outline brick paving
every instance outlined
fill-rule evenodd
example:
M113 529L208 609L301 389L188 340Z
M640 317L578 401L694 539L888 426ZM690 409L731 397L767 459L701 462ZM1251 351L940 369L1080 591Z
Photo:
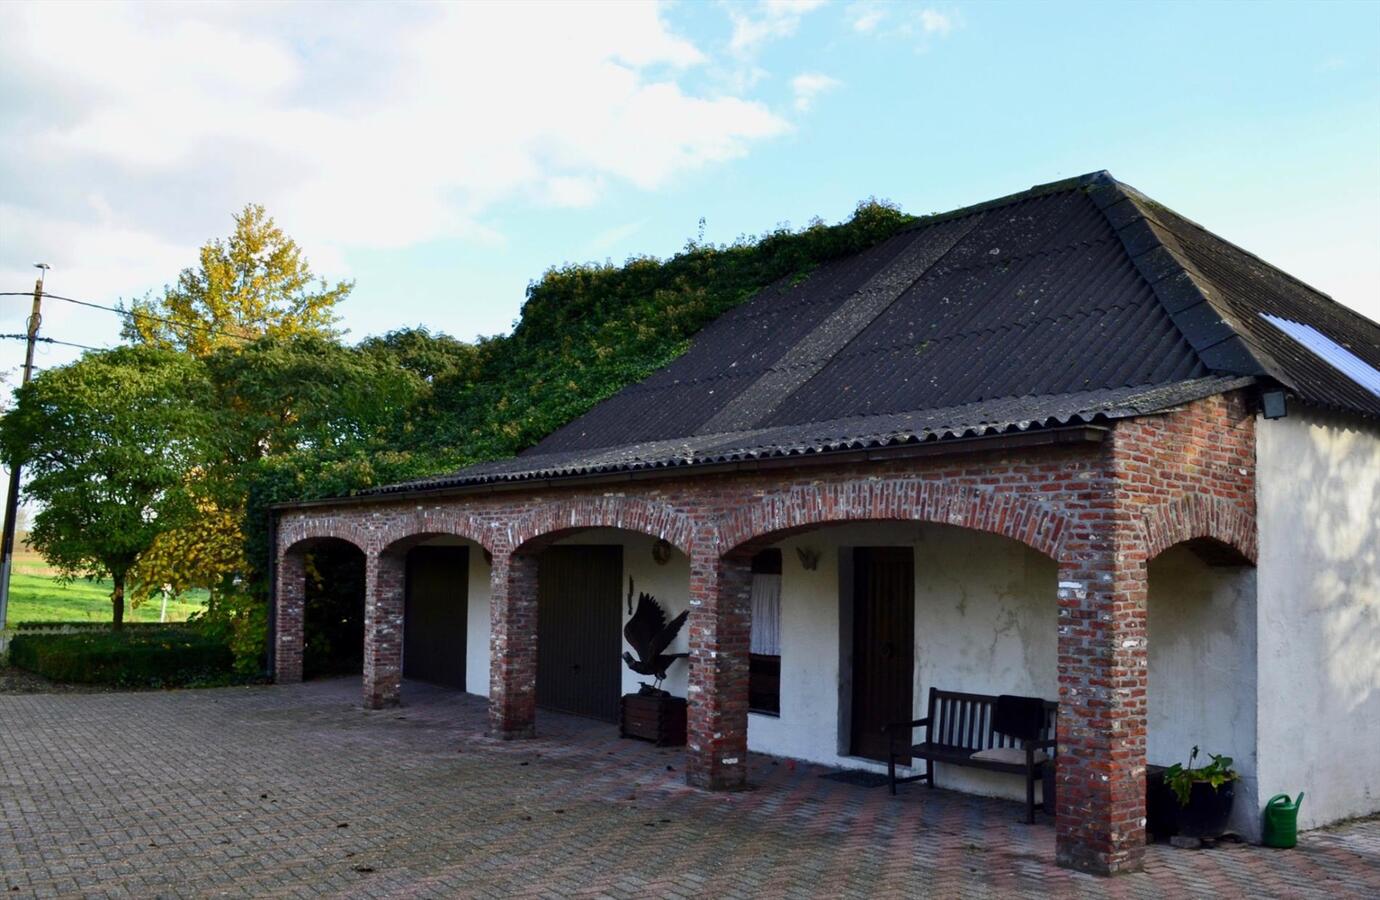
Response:
M295 685L173 692L0 695L0 892L6 896L553 897L1014 897L1380 897L1380 819L1307 834L1292 853L1245 846L1195 852L1152 846L1143 872L1106 880L1054 867L1054 830L1047 819L1032 827L1019 824L1020 805L909 786L895 800L882 788L862 788L819 778L824 769L753 755L749 768L753 791L726 795L694 791L684 784L684 752L618 739L614 727L544 712L536 740L506 743L486 738L486 704L479 698L408 683L401 710L361 711L357 678Z

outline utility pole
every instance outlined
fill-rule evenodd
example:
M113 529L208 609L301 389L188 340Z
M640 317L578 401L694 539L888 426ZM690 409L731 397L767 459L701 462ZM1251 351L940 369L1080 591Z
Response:
M17 464L12 466L5 510L3 537L0 541L0 632L6 627L10 580L16 533L21 467ZM41 304L46 273L50 267L45 263L38 263L34 265L41 271L35 285L31 315L28 321L25 364L22 375L22 385L27 385L31 379L34 360L36 339L41 321Z

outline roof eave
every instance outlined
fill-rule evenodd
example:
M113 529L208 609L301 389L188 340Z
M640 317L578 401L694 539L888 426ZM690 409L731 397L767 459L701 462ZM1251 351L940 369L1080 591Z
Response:
M1081 424L854 449L771 456L727 462L686 463L682 465L654 467L617 471L485 481L312 500L290 501L270 505L271 511L400 502L416 499L536 491L545 489L677 478L692 473L697 476L763 471L776 469L827 466L1008 449L1097 444L1103 441L1110 430L1106 425Z

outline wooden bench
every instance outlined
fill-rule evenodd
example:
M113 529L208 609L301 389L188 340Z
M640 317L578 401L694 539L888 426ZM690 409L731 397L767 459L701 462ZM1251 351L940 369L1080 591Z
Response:
M1048 812L1053 810L1053 760L1056 741L1057 702L1044 700L1044 722L1032 740L1022 741L1016 737L996 731L993 725L993 716L998 700L996 696L942 690L930 688L927 716L907 723L895 723L885 727L892 740L888 771L891 793L895 795L897 784L920 780L934 788L933 764L937 763L1024 775L1026 782L1026 823L1034 823L1034 786L1037 779L1045 785L1041 808ZM925 773L903 778L896 776L896 764L908 758L925 760ZM973 759L975 752L1004 749L1009 760ZM926 728L924 740L906 749L902 740L913 740L915 728Z

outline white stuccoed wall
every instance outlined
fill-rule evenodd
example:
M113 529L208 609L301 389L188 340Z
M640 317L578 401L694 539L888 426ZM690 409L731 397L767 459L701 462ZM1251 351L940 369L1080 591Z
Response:
M465 691L487 698L490 678L490 608L489 603L491 587L490 565L481 546L471 541L453 536L437 536L421 543L426 546L464 546L468 548L466 643L466 666Z
M1248 839L1258 839L1260 828L1256 751L1256 570L1248 566L1211 567L1183 545L1162 554L1149 564L1147 763L1158 765L1186 764L1193 746L1200 746L1199 765L1209 763L1209 752L1230 756L1239 775L1230 828Z
M1260 803L1277 793L1308 793L1300 810L1300 827L1314 827L1380 810L1380 604L1380 428L1292 405L1286 419L1258 421L1257 491L1260 540L1257 580L1259 645L1258 760Z
M468 609L466 639L466 688L467 692L488 698L490 675L490 642L491 616L490 611L491 567L485 556L485 551L479 545L471 543L469 555Z
M783 555L781 717L750 714L749 745L752 750L845 767L884 770L884 765L846 755L847 734L840 735L840 560L844 548L860 546L910 546L915 552L916 589L915 716L925 715L929 687L987 693L1014 693L1057 698L1057 641L1056 570L1054 562L1017 543L991 535L934 525L889 523L830 527L780 542ZM936 782L942 787L1011 798L1023 797L1024 785L1018 777L936 766ZM821 551L816 571L804 570L796 550L800 545Z

